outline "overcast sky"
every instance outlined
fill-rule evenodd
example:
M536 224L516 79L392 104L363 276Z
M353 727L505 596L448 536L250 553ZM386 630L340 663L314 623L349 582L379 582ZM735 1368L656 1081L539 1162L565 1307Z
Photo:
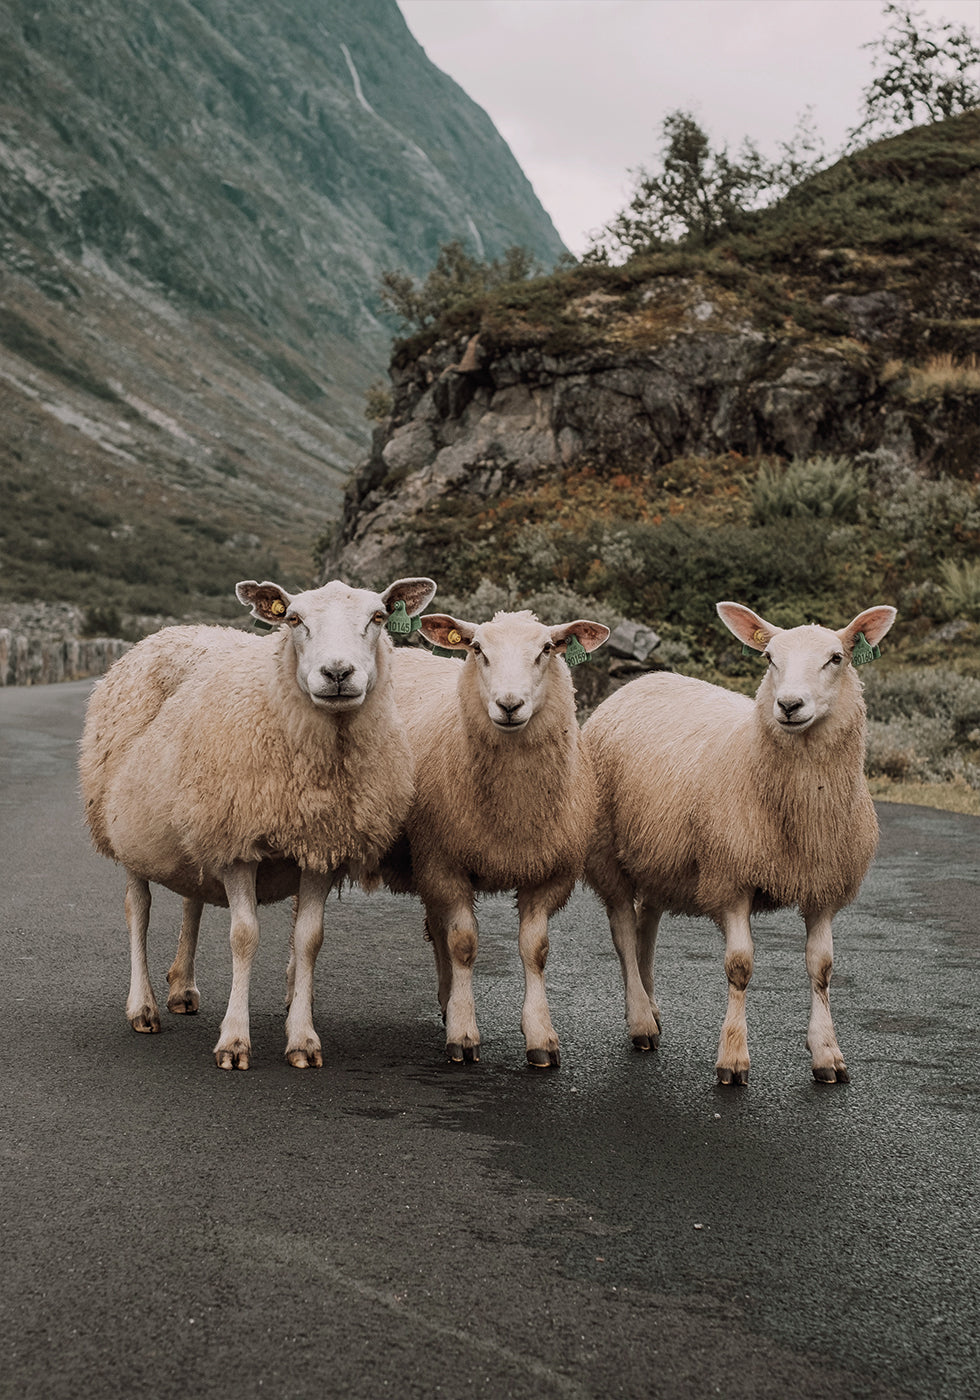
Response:
M593 233L626 204L633 185L629 171L655 162L663 116L678 108L693 112L716 146L727 144L734 152L749 135L769 157L778 154L778 142L791 139L798 118L808 106L829 153L835 154L859 115L861 92L872 76L872 56L860 46L884 33L883 0L398 0L407 24L431 61L451 77L487 112L526 174L567 247L581 255ZM932 21L949 20L980 31L980 0L918 0L917 8Z

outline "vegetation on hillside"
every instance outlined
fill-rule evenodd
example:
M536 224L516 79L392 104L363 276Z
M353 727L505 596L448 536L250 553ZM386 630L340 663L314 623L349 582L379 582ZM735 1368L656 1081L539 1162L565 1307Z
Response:
M923 470L891 448L791 461L726 453L668 461L577 458L565 471L498 500L456 496L405 523L417 556L442 560L439 605L473 615L513 606L646 623L663 637L655 662L750 691L758 684L759 659L745 656L715 619L715 601L739 598L783 626L815 621L838 627L871 602L893 602L900 614L881 661L865 673L870 717L869 768L880 796L911 781L929 802L930 784L958 794L965 810L980 811L980 381L975 289L980 271L980 119L976 45L966 30L928 24L910 4L888 4L889 27L875 48L877 67L854 138L880 137L820 170L804 124L776 162L766 163L749 142L736 157L716 150L688 113L666 118L660 166L642 174L632 202L582 264L545 276L467 283L424 318L402 301L406 338L394 346L394 367L403 380L428 348L477 333L487 359L511 349L600 358L655 345L677 333L669 295L654 297L650 288L694 285L730 318L794 345L807 341L860 361L883 407L900 404L913 428L931 415L949 424L945 470ZM885 337L855 337L840 302L878 294L906 308L904 323ZM588 703L602 694L593 678L582 690ZM914 119L930 124L889 136Z

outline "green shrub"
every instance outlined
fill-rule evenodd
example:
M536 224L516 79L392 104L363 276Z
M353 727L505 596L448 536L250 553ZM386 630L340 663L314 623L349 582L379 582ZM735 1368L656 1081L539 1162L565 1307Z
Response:
M853 521L857 518L858 503L866 485L866 473L847 459L827 456L819 456L807 459L795 459L785 468L775 464L763 464L751 492L753 523L765 525L784 519L831 519Z
M965 560L960 563L950 560L943 560L940 565L940 587L942 603L948 618L962 618L973 621L980 621L980 560Z

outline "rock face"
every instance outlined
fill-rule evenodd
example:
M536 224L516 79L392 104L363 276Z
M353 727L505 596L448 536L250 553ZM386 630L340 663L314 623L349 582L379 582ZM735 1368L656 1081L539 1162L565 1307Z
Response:
M552 476L583 463L606 469L643 471L685 456L734 451L748 456L853 453L887 445L906 455L913 451L911 423L901 411L889 411L873 360L858 342L831 343L799 337L792 344L747 325L706 325L704 289L691 285L688 322L658 344L558 355L538 349L494 349L484 335L439 343L416 360L392 368L396 407L387 429L376 434L371 455L350 483L335 549L326 570L374 580L401 559L406 524L455 492L488 500L524 489L534 478ZM677 297L678 287L653 286L650 295Z
M0 306L0 472L6 487L0 597L73 597L93 580L159 581L167 570L151 560L152 538L127 557L126 532L170 524L194 552L227 548L228 587L246 570L277 563L297 585L310 573L312 541L339 502L345 476L368 444L363 391L385 370L393 324L385 322L376 292L382 271L400 267L422 277L450 238L488 260L521 243L548 267L562 251L561 242L508 149L484 113L430 63L407 29L395 0L176 0L8 0L0 9L0 247L4 274ZM208 542L194 528L203 519L223 536Z
M532 496L536 482L559 482L583 469L637 480L679 459L734 453L750 459L887 453L892 461L922 473L975 479L980 461L980 396L976 373L980 276L975 210L980 178L980 113L975 112L871 146L817 176L757 219L751 233L705 254L676 248L629 260L623 268L579 266L526 291L448 316L433 335L402 344L391 363L394 411L352 481L325 569L376 584L393 568L438 570L439 560L408 556L427 535L425 523L461 502L460 519L477 517L473 504Z

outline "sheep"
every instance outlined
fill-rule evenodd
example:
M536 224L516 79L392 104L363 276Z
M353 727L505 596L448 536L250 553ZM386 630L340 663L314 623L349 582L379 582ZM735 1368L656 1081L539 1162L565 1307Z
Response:
M412 756L405 725L396 705L387 622L399 603L413 616L431 601L436 585L428 578L398 579L381 594L335 582L293 595L274 582L242 581L236 597L273 631L263 637L222 626L174 626L147 637L111 667L89 698L78 762L86 817L95 849L126 868L125 908L132 962L126 1014L135 1031L159 1031L161 1018L147 970L146 947L151 881L184 896L184 914L177 954L168 975L171 1010L196 1010L193 960L203 904L230 906L233 985L214 1054L219 1069L248 1069L251 1055L248 1002L249 976L258 940L257 905L297 895L287 990L286 1059L297 1068L322 1065L321 1045L312 1022L312 973L323 935L324 899L331 888L349 877L370 886L380 881L379 861L402 827L413 796Z
M419 649L401 648L396 654L395 678L399 706L405 716L415 757L416 795L406 827L411 870L392 861L384 874L390 888L418 892L424 904L427 936L433 944L448 1058L453 1062L478 1061L480 1043L471 981L479 936L474 909L476 892L516 891L525 991L521 1020L529 1065L546 1068L560 1065L559 1042L550 1018L544 979L550 917L565 904L581 874L594 820L596 797L591 765L580 735L570 674L563 656L575 640L589 653L608 638L609 628L587 620L546 627L530 611L500 612L483 625L436 613L420 618L422 636L438 647L465 651L465 661L437 658Z
M816 1081L848 1082L848 1071L836 1039L828 996L833 960L832 917L855 897L877 847L878 825L864 776L865 712L862 688L852 663L869 657L896 617L894 607L872 606L837 632L816 624L782 630L739 603L721 602L716 608L726 627L749 648L763 652L769 664L754 700L693 678L661 673L634 679L599 705L582 729L596 765L600 796L595 842L586 864L585 881L604 902L624 981L627 1027L637 1050L658 1046L662 1019L654 988L654 951L663 912L710 916L724 933L728 1003L717 1054L716 1075L720 1084L746 1085L750 1071L744 1000L753 968L751 913L798 906L806 928L805 964L812 989L807 1042Z

